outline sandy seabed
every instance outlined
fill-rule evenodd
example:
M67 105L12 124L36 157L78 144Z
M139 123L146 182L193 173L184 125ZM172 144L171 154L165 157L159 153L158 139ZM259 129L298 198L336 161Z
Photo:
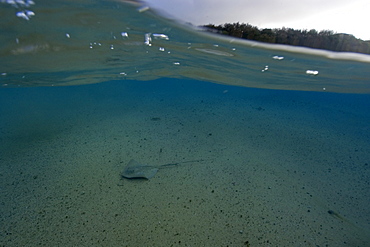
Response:
M0 88L0 185L0 246L6 246L366 246L370 244L370 124L369 95L353 95L253 89L218 85L204 82L161 79L149 82L120 81L84 86L49 88ZM192 160L203 160L160 169L151 180L129 180L120 178L120 174L131 158L154 166Z

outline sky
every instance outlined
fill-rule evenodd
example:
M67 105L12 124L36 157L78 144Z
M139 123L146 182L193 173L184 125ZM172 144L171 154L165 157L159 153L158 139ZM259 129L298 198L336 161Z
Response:
M334 32L351 34L358 38L365 40L370 40L370 29L368 26L370 23L370 0L272 0L144 0L148 5L153 8L161 11L170 16L195 25L215 24L216 25L235 22L246 23L262 28L280 28L284 27L298 29L334 30Z

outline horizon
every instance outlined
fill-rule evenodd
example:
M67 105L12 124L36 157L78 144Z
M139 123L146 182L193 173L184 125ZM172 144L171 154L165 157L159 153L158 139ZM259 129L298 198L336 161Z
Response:
M263 28L259 27L250 23L244 22L227 22L225 23L217 24L211 23L200 25L197 26L202 27L206 27L207 25L222 26L226 24L233 24L238 23L242 25L243 24L250 25L259 29L260 30L267 29L276 30L274 29L280 30L285 28L289 29L293 29L297 31L309 31L313 29L314 30L318 32L319 33L323 31L329 31L333 32L333 35L349 35L361 40L365 42L370 42L370 40L365 40L358 38L352 34L349 33L337 32L333 30L325 29L320 30L312 28L312 29L297 29L289 27L284 26L279 28L267 28L269 27ZM192 25L194 24L189 23Z
M245 1L237 0L231 0L227 2L219 0L197 0L199 1L188 0L180 2L174 2L170 0L146 0L145 2L152 8L156 10L163 15L173 18L183 22L191 23L196 26L211 24L220 25L227 23L247 23L262 29L280 29L284 27L299 30L309 30L314 29L318 31L326 30L330 30L336 33L342 33L352 35L359 39L366 41L370 41L370 30L366 26L368 22L366 13L370 8L370 2L365 0L356 0L349 2L345 0L330 0L325 2L321 2L317 0L305 0L298 2L291 0L287 0L278 2L273 0L264 0L260 1L254 0Z

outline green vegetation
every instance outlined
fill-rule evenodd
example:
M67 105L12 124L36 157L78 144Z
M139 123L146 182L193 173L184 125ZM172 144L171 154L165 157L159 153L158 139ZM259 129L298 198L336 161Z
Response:
M258 27L238 22L233 24L229 23L217 26L210 24L204 26L208 31L222 34L245 39L259 41L269 43L293 45L294 46L300 46L344 52L355 52L359 53L370 54L370 41L365 41L356 38L352 35L340 33L335 33L330 30L326 30L318 31L314 29L308 30L296 30L291 28L271 29L259 29Z

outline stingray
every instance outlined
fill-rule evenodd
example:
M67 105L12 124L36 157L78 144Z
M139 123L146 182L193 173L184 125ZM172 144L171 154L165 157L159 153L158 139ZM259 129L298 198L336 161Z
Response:
M159 169L171 166L176 166L180 164L194 162L199 162L204 160L198 160L186 161L175 163L166 164L157 166L139 163L139 162L133 159L132 158L121 174L122 179L123 178L132 179L139 178L146 179L148 180L155 176L155 175L159 170Z

